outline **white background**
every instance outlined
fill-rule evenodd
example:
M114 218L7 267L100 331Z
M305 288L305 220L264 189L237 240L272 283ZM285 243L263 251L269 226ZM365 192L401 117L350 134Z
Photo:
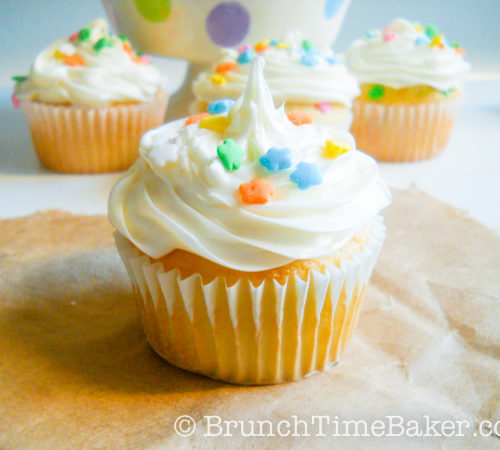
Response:
M370 28L380 27L397 16L437 25L450 41L459 41L467 51L467 57L473 68L466 82L466 100L447 149L436 159L415 163L381 163L381 174L391 187L403 188L414 186L442 200L468 212L472 217L500 231L500 32L500 0L443 0L439 2L388 0L352 0L343 27L333 49L342 54L351 41ZM105 214L108 192L120 174L86 176L54 174L41 167L34 153L23 112L11 108L10 99L13 83L9 80L12 75L27 73L31 62L39 51L56 39L70 34L98 16L106 16L99 0L50 1L32 0L0 0L0 217L12 217L30 214L38 210L57 208L88 214ZM168 89L172 94L181 86L187 65L183 60L154 59L169 79Z

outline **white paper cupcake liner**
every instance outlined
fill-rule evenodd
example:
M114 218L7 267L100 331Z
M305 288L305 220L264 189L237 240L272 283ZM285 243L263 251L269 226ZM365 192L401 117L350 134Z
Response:
M21 106L28 119L34 146L41 161L47 168L60 172L71 173L99 173L125 170L137 159L139 142L143 133L163 123L168 99L167 94L163 93L150 102L138 104L127 104L98 108L46 104L34 101L21 101Z
M351 132L355 137L357 148L383 161L413 161L427 159L439 154L446 146L462 101L461 97L430 103L385 105L358 99L354 101L353 108L354 119L351 128Z
M200 275L196 274L182 280L177 270L164 271L163 262L147 257L117 231L115 235L116 244L131 280L146 336L157 353L176 366L214 378L238 384L270 384L300 379L325 369L338 361L343 353L355 326L364 292L385 237L385 227L380 216L373 223L370 236L362 250L341 261L340 267L328 266L323 273L311 270L306 281L291 275L283 285L268 278L256 287L246 278L229 287L222 276L204 284Z

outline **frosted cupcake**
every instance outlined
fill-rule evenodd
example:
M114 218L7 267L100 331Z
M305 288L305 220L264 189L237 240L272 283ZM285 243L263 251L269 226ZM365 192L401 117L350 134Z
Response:
M193 84L193 90L196 100L191 109L193 113L206 111L211 102L222 99L236 99L243 93L247 82L252 60L259 54L266 60L265 76L271 90L276 107L284 103L286 112L296 111L310 120L321 123L336 124L348 130L352 118L351 109L352 101L359 93L359 87L353 76L348 73L344 64L329 48L313 44L298 33L290 33L281 40L272 40L260 42L253 47L243 46L237 49L224 49L222 56L209 70L200 74Z
M355 326L364 292L384 237L384 227L379 211L391 201L387 188L379 177L377 165L371 157L356 150L351 134L331 126L316 124L295 125L287 117L283 107L276 109L263 76L264 61L259 59L254 62L246 90L229 111L215 115L198 115L168 123L145 134L141 141L140 157L113 189L109 201L109 218L114 227L117 246L132 281L146 335L153 348L169 362L185 369L229 382L245 384L266 384L295 380L325 369L339 360Z
M163 123L167 102L167 95L162 89L160 73L151 64L149 55L137 55L125 37L109 34L106 22L101 19L96 19L86 27L66 39L56 41L37 56L27 76L14 77L16 84L12 98L15 106L20 106L27 116L35 148L42 163L50 169L61 172L80 173L108 172L127 169L135 160L140 137L146 131Z
M346 63L361 84L362 94L355 100L353 108L354 118L351 130L359 148L381 160L392 161L409 161L425 159L436 155L446 146L463 96L463 86L462 79L469 66L464 60L464 51L457 43L448 43L435 27L425 26L402 19L397 19L381 30L374 30L366 33L365 37L354 42L347 51Z

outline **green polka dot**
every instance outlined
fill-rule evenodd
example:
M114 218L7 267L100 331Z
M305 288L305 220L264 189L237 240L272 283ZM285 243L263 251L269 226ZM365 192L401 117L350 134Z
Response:
M145 19L151 22L162 22L166 20L170 14L171 9L170 0L135 0L136 5L139 12Z
M376 85L371 88L370 89L368 92L369 97L373 100L377 100L383 97L385 90L386 89L382 86Z

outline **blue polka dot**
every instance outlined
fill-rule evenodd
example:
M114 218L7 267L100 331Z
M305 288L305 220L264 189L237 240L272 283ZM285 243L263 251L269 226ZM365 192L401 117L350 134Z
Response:
M236 2L222 2L213 8L206 19L206 31L212 41L217 45L229 47L234 46L242 42L248 32L250 24L250 16L247 10L240 4Z
M330 19L336 15L339 11L341 7L344 2L344 0L326 0L324 10L324 14L327 19Z

